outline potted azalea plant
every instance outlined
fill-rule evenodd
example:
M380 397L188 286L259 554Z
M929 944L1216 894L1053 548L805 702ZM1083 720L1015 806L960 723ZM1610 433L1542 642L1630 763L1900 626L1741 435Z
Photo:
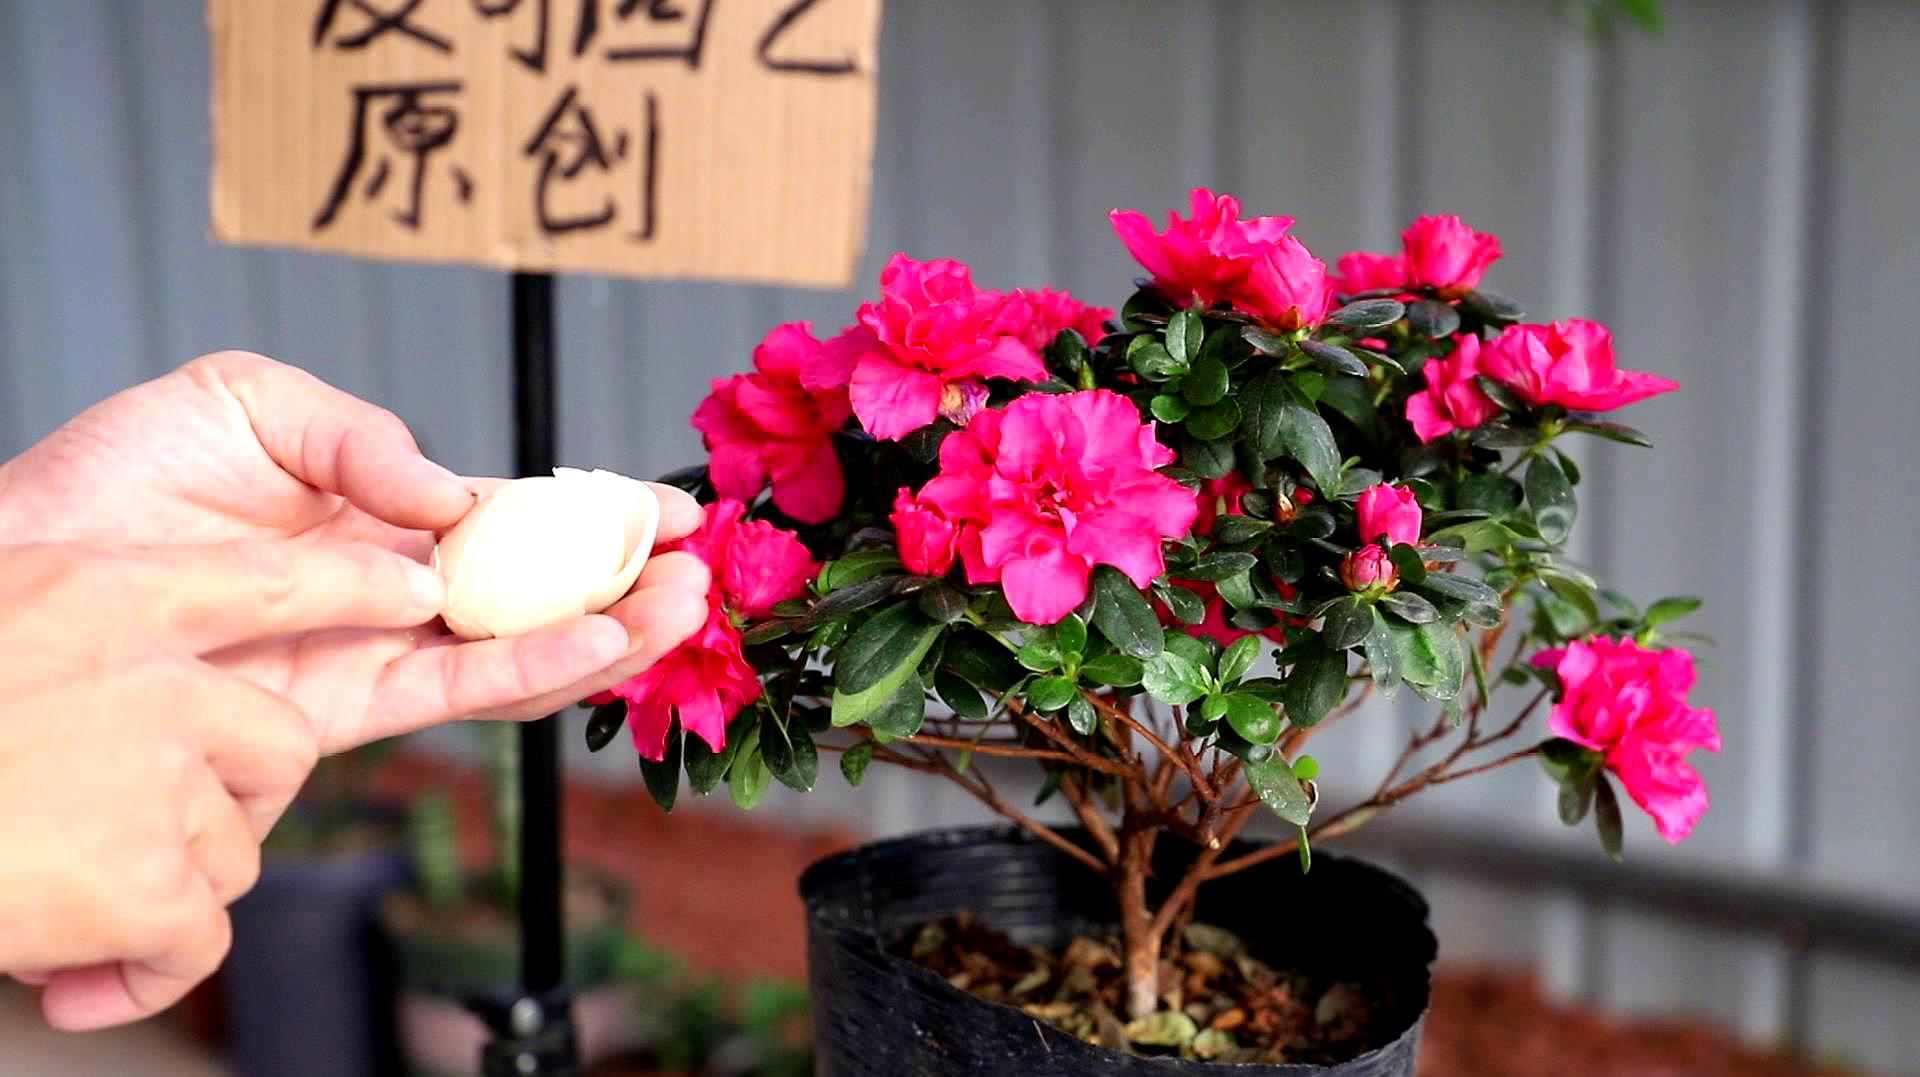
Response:
M1277 217L1242 218L1235 199L1195 190L1189 217L1113 213L1117 235L1148 273L1116 315L1057 291L980 289L960 263L893 257L852 327L821 341L805 323L778 327L754 352L753 372L719 380L693 418L711 453L709 465L670 478L712 503L704 528L681 544L713 567L710 621L688 644L593 705L587 739L595 749L629 726L649 788L669 808L682 784L753 806L772 782L810 790L827 752L855 785L873 763L903 767L963 788L1010 823L873 845L818 864L805 879L819 1060L825 1073L1162 1073L1231 1062L1411 1074L1434 949L1419 896L1386 873L1314 850L1421 791L1515 763L1543 767L1569 824L1593 817L1603 846L1619 855L1622 789L1670 842L1684 838L1708 804L1688 751L1719 748L1712 711L1691 705L1692 657L1664 632L1693 599L1633 605L1567 559L1580 471L1561 446L1575 436L1646 445L1643 435L1601 416L1677 385L1616 366L1608 329L1586 320L1531 324L1516 303L1480 288L1501 244L1450 216L1414 220L1395 254L1347 253L1330 272ZM1372 695L1430 707L1386 775L1358 775L1307 754L1318 732L1355 716ZM1251 842L1240 835L1263 814L1284 820L1283 841ZM1016 795L1010 759L1031 765L1034 785Z

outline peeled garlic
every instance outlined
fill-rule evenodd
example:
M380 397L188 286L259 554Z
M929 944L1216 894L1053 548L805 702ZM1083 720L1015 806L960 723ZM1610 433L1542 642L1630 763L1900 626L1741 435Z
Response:
M660 511L658 498L645 483L609 471L556 468L553 475L512 480L483 498L436 544L431 561L446 583L447 599L442 617L454 634L472 640L520 634L586 614L601 612L628 594L652 550Z

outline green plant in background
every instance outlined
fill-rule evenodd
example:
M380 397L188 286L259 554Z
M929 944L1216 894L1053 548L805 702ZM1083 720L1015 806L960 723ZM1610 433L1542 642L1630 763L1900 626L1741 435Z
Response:
M518 912L520 894L519 847L523 814L517 778L519 761L517 727L506 723L479 723L471 727L477 740L484 750L494 839L493 861L485 871L493 893L510 916ZM459 906L468 895L468 879L460 864L458 848L459 833L452 798L442 790L416 797L409 815L409 837L419 893L431 909L442 914Z
M679 959L632 936L623 944L617 963L618 976L634 989L633 1021L649 1063L667 1071L721 1077L807 1077L814 1072L807 1031L811 1004L804 986L763 977L733 984L692 972Z
M1589 32L1602 39L1609 39L1621 24L1628 24L1655 36L1664 32L1663 0L1557 0L1562 16L1574 21Z
M275 826L264 843L264 856L277 860L321 857L336 852L349 852L380 841L387 831L369 818L369 784L398 742L392 738L321 759L293 806Z

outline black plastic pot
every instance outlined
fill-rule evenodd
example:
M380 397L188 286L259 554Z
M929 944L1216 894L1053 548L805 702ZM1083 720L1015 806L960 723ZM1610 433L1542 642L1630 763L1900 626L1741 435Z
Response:
M327 858L266 863L257 886L232 906L234 945L222 972L230 1062L243 1077L359 1077L396 1072L390 1011L390 975L378 937L376 914L380 897L409 878L409 861L403 848L374 848Z
M1058 945L1083 932L1109 932L1115 919L1109 888L1099 875L1013 827L944 829L865 846L815 863L800 880L809 922L809 973L821 1077L1170 1077L1176 1075L1223 1077L1411 1077L1414 1073L1436 947L1423 898L1402 880L1358 861L1316 854L1311 873L1303 876L1294 858L1282 858L1208 885L1202 892L1196 918L1238 933L1254 953L1284 954L1288 966L1352 976L1388 976L1402 1012L1387 1015L1405 1028L1392 1042L1342 1065L1226 1065L1125 1055L1088 1044L1013 1007L980 999L887 952L887 947L925 922L967 910L1026 945ZM1175 849L1155 865L1158 880L1176 879L1183 853Z

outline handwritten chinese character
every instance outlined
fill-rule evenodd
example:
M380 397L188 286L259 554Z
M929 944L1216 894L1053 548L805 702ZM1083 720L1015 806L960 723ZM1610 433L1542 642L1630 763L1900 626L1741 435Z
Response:
M708 25L715 0L615 0L611 12L615 24L607 32L611 39L604 54L609 61L620 62L659 60L680 61L697 70L703 58ZM601 0L582 0L574 45L574 55L584 55L600 33Z
M355 87L349 146L342 167L312 226L316 233L330 226L352 193L364 170L368 176L361 194L369 203L378 199L395 168L412 168L405 186L403 208L392 211L392 218L408 228L419 228L429 157L451 143L458 128L459 115L453 105L426 101L430 95L457 94L461 88L460 82L425 82ZM457 164L450 169L458 199L464 203L471 199L472 182ZM385 136L383 145L370 151L368 125L377 101L386 105L379 115L379 133ZM375 162L368 167L369 155Z
M595 202L584 200L591 208L568 211L560 206L569 194L576 205L583 203L578 190L590 168L596 178L606 179L628 161L633 141L627 132L613 132L610 143L590 108L579 99L578 88L569 86L521 151L540 163L534 196L536 213L542 231L552 234L604 227L617 217L616 197L608 193ZM631 238L642 242L654 236L656 209L655 187L659 123L657 98L650 92L645 99L645 127L634 167L639 177L639 221ZM593 189L604 190L610 183Z
M386 33L399 33L442 53L452 53L452 44L445 38L408 20L425 0L324 0L314 26L312 45L317 48L324 44L337 16L343 7L357 10L366 20L358 29L335 38L333 44L344 51L364 48Z
M536 72L545 73L549 34L550 0L535 0L530 6L535 24L532 47L528 48L511 48L511 55ZM491 19L513 16L522 6L521 0L472 0L475 11L483 18Z

